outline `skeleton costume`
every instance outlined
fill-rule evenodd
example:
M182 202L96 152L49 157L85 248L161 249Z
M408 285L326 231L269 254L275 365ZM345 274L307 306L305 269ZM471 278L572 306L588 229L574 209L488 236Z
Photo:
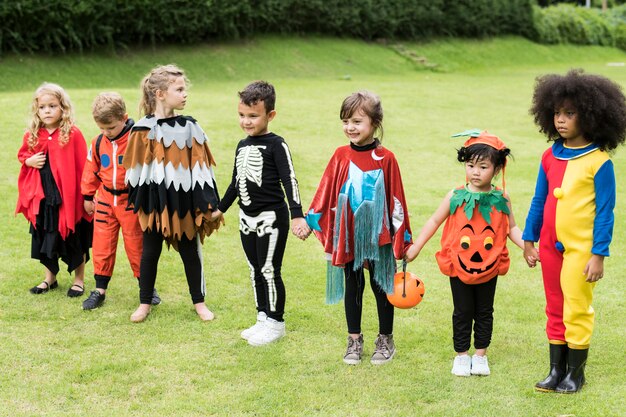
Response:
M218 207L220 211L226 212L238 196L240 226L239 227L242 244L248 262L257 311L266 313L268 317L280 322L284 319L285 289L281 274L281 266L289 230L289 213L294 218L303 217L299 190L289 149L283 138L271 132L260 136L250 136L240 141L236 149L232 180ZM285 201L285 194L288 202L288 209Z
M138 216L143 233L143 248L140 266L140 302L147 305L151 302L163 240L178 250L183 262L193 304L204 302L205 287L202 263L202 243L205 236L210 235L220 224L210 221L210 212L217 207L219 199L212 167L215 163L208 146L208 139L196 120L188 116L177 116L161 119L150 115L142 118L132 128L123 160L129 192L128 202Z

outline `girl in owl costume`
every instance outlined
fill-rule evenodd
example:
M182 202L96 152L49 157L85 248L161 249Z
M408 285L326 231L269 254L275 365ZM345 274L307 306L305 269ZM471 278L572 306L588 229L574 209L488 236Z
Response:
M219 200L212 167L215 163L208 146L208 139L196 120L189 116L176 115L175 110L183 110L187 97L187 80L183 71L172 64L155 68L144 78L141 85L143 94L141 108L145 115L132 128L123 162L126 173L126 182L129 187L129 205L138 216L143 233L143 248L140 266L140 306L131 316L131 322L143 322L150 312L158 264L164 240L178 251L184 266L190 293L196 312L203 321L212 320L215 315L205 306L204 298L206 293L202 258L202 244L204 237L211 234L220 224L211 220L211 211L216 209Z

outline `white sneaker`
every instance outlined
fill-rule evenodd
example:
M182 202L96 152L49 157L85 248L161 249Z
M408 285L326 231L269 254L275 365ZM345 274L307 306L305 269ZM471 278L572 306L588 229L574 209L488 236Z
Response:
M471 359L469 355L465 354L466 355L458 355L454 358L453 367L451 373L457 376L470 376L471 364Z
M264 325L267 318L267 317L266 313L261 311L262 312L258 312L257 316L257 320L255 324L249 328L246 329L241 332L241 337L246 340L248 340L252 335L261 330Z
M260 331L257 332L248 338L248 343L253 346L261 346L266 344L271 343L283 337L286 333L285 326L285 322L279 322L273 319L268 317Z
M486 376L490 375L490 369L488 365L488 361L487 356L481 356L474 354L471 360L471 375L479 375Z

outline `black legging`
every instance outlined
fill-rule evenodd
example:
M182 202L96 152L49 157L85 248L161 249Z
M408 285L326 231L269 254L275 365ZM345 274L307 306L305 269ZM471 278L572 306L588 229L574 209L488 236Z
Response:
M143 232L143 248L140 266L140 304L151 304L156 279L158 262L161 254L164 237L159 231L153 230ZM196 304L204 301L205 289L201 253L202 248L197 242L196 238L189 240L184 235L178 243L178 251L183 263L190 293L193 303Z
M286 205L278 210L265 211L255 215L248 215L240 209L240 236L243 248L248 262L257 311L266 313L268 317L281 322L283 321L285 302L286 297L284 284L281 273L282 262L289 231L289 211Z
M362 303L365 283L364 272L363 268L358 268L355 272L353 269L353 262L346 264L344 269L345 281L345 296L344 301L345 311L349 334L361 334ZM374 268L373 261L369 263L369 270L370 284L376 300L379 323L379 334L391 335L393 332L394 310L393 306L388 300L386 294L374 280Z
M474 347L477 349L486 349L490 344L493 327L493 308L497 278L495 277L489 281L481 284L472 285L466 284L456 277L450 277L450 284L452 292L454 306L454 310L452 318L453 324L453 336L454 348L456 352L464 352L469 350L470 346L472 327L472 321L474 325Z

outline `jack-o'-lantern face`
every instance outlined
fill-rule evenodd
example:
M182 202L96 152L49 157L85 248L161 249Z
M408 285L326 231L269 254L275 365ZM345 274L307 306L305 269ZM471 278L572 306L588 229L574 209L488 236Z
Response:
M457 240L453 242L453 251L452 262L457 273L464 276L470 281L482 278L489 275L496 276L502 251L506 242L506 235L498 237L496 231L501 225L495 224L487 224L481 215L473 217L470 221L461 228L457 236Z

